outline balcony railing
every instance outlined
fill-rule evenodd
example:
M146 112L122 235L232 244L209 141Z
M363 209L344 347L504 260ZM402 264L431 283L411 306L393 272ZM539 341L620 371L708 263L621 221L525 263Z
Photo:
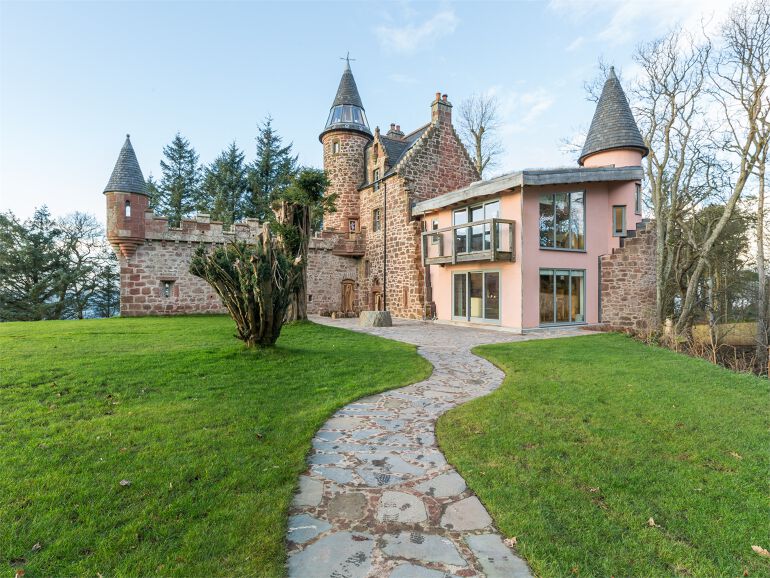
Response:
M515 248L514 241L515 221L495 218L481 221L472 222L441 229L422 232L422 245L423 265L438 264L451 264L484 261L515 261Z

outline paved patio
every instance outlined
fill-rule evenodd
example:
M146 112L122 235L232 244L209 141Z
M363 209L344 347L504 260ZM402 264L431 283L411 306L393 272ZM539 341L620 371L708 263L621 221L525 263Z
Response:
M498 388L505 374L469 350L479 344L561 337L588 333L577 328L557 328L530 332L524 335L416 321L396 320L393 328L358 328L357 319L312 318L317 323L361 331L417 345L419 353L435 366L431 377L419 383L359 400L336 412L314 436L308 472L300 478L300 491L295 497L289 521L289 574L291 578L362 578L531 577L528 566L509 549L482 503L467 487L462 477L446 462L435 441L434 428L436 419L448 409Z

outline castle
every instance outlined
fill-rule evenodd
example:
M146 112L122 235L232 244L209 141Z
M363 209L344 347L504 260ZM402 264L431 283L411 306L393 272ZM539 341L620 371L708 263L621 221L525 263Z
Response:
M311 240L308 263L308 312L354 314L362 310L388 310L396 317L501 327L516 331L568 323L605 323L619 328L640 329L647 325L654 306L654 239L641 217L641 159L648 153L617 77L611 70L599 101L577 168L519 171L482 181L452 124L452 106L445 94L435 93L428 123L406 134L394 123L385 134L371 129L348 61L321 135L324 168L331 181L329 192L337 194L336 211L325 217L323 230ZM128 137L104 193L107 201L107 236L120 260L122 316L226 312L211 287L188 272L191 255L199 244L223 244L234 238L253 239L261 225L253 219L227 229L204 214L182 222L178 228L169 227L166 219L149 212L145 181Z

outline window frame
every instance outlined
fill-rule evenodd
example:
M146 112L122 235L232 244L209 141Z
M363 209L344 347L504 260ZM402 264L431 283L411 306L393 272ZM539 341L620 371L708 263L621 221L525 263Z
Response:
M372 180L374 187L374 191L378 191L380 188L380 169L381 168L377 167L373 169L372 176Z
M627 209L627 205L612 205L612 236L618 238L627 237L628 230L627 227L627 219L626 215ZM618 233L617 222L617 218L616 209L622 209L622 220L621 225L622 231Z
M502 285L502 270L498 268L490 269L470 269L458 271L454 269L451 273L451 320L460 321L471 323L493 325L501 325L503 316ZM487 299L486 290L486 278L487 274L497 274L498 278L498 315L497 319L491 319L484 317L472 317L469 300L470 284L470 274L477 273L482 274L482 301L481 310L484 315L486 312L486 303ZM455 298L456 294L455 290L456 276L463 275L465 279L465 316L459 316L455 315Z
M332 141L332 154L337 156L340 152L340 140L336 139Z
M431 235L431 244L434 245L439 244L442 235L436 234ZM431 230L434 231L439 229L439 221L436 217L431 220Z
M635 215L642 215L642 194L641 183L635 183L636 187L635 192Z
M539 283L544 274L550 273L553 284L553 322L545 322L539 321L539 326L543 327L573 325L582 325L587 324L587 270L578 268L541 267L539 270L538 283ZM569 290L568 297L571 302L572 294L572 282L573 273L582 273L582 280L583 278L581 299L582 305L582 321L556 321L556 284L555 280L558 273L567 271L568 275L568 286ZM538 316L540 321L542 311L538 310ZM538 288L538 300L540 296L540 291Z
M124 209L124 218L129 219L131 218L131 212L132 210L131 205L131 201L129 200L125 200Z
M382 225L381 218L382 212L381 207L377 207L372 210L372 232L378 232L382 230Z
M552 199L552 205L554 209L553 223L551 229L553 241L553 246L543 246L538 240L539 249L547 251L560 251L582 253L588 252L587 225L587 189L570 190L555 191L552 193L541 193L538 197L538 222L540 218L540 197L544 195L550 194ZM555 208L556 202L555 197L559 194L567 194L569 199L569 204L568 211L570 215L570 223L569 230L571 230L571 220L572 195L579 193L583 195L583 224L582 228L583 248L560 247L556 247L556 229ZM541 231L538 225L538 237L540 237Z
M481 208L484 214L482 221L487 220L486 215L487 206L493 204L498 203L497 217L489 217L500 219L501 215L502 202L500 197L496 197L484 201L472 203L456 208L452 210L452 227L458 227L462 228L465 225L472 222L471 218L472 210ZM456 251L463 254L484 252L490 250L491 247L485 249L488 239L489 230L482 231L482 250L473 250L472 245L473 227L466 227L466 234L465 251ZM458 224L455 221L455 215L465 210L466 222ZM457 228L455 228L452 241L456 247L457 239ZM498 235L498 245L500 242Z

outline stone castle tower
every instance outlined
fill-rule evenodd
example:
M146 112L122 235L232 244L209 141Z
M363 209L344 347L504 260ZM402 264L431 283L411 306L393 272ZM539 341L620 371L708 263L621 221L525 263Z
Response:
M106 235L108 240L118 254L128 258L134 254L138 246L145 242L145 224L144 213L149 209L149 198L145 181L136 156L130 141L130 135L126 135L126 140L121 150L109 181L104 190L107 207L107 228Z
M331 183L327 194L337 194L336 212L325 216L324 228L329 231L350 232L357 233L360 228L360 198L359 187L366 181L365 150L373 138L366 117L363 105L348 60L346 65L324 129L319 138L323 146L323 164Z

